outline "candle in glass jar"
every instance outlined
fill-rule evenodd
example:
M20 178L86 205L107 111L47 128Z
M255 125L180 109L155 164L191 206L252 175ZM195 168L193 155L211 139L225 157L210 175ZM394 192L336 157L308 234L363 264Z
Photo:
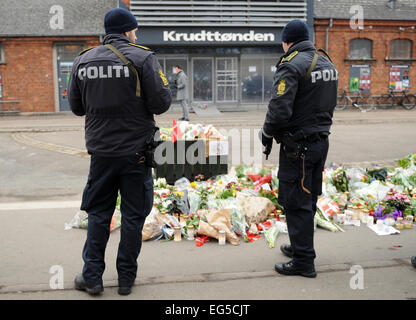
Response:
M219 240L218 238L219 245L225 245L226 241L226 237L225 232L224 230L220 230L219 233Z
M352 212L353 212L352 219L353 220L359 220L360 216L359 218L359 211L358 207L354 206Z
M367 224L368 221L369 211L368 209L363 209L361 215L361 221L363 224Z
M383 220L377 220L377 229L380 231L382 231L384 227L384 223Z
M174 227L174 241L176 242L180 242L181 240L181 227L177 226L178 227Z
M282 214L278 216L280 217L279 218L281 222L286 222L286 216Z
M413 226L413 216L409 215L405 217L407 218L406 219L404 225L406 229L411 229Z
M193 225L189 225L188 227L187 225L187 232L188 240L194 240L194 227Z
M367 221L367 225L369 226L373 226L374 224L374 217L372 216L368 216Z

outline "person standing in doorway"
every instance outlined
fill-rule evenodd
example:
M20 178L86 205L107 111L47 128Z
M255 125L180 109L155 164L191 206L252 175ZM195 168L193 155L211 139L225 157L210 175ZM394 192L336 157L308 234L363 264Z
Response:
M180 101L183 111L183 117L178 120L190 121L189 120L189 115L188 100L187 102L188 97L188 93L187 84L188 80L187 76L180 65L176 65L176 72L177 76L176 80L177 94L177 100Z

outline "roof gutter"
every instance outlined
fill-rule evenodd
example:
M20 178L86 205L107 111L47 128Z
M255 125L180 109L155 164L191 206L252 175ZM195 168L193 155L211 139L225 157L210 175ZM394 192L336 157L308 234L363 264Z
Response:
M333 25L333 18L330 18L329 25L326 29L326 33L325 46L326 46L325 51L328 52L329 42L329 30Z

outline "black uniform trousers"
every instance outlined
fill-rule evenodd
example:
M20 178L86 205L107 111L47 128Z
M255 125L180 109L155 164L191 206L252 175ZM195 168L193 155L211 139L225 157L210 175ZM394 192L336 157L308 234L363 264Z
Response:
M290 160L287 156L282 145L280 149L278 179L279 177L279 188L278 201L284 208L286 216L289 237L293 252L293 262L296 267L309 269L314 266L315 253L313 240L314 230L314 216L316 212L318 195L322 194L322 174L326 160L329 146L327 137L317 141L304 143L307 149L306 151L304 165L302 159L295 160ZM304 187L310 191L310 194L303 190L301 183L303 175L303 164L304 166Z
M94 286L102 283L102 277L105 267L104 259L107 242L109 238L111 220L114 213L119 190L121 195L121 203L120 208L122 217L121 222L120 239L116 264L117 268L119 286L133 286L137 273L137 259L141 250L142 236L142 230L146 216L150 213L153 203L153 180L150 168L139 162L138 156L120 157L103 157L92 154L88 179L83 195L81 209L88 213L88 227L87 236L82 255L84 261L83 276L88 286Z

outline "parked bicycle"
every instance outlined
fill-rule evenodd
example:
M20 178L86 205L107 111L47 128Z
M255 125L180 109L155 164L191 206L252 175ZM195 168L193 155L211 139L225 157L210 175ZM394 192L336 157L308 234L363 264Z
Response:
M400 91L401 92L396 92L390 89L388 94L380 96L377 100L377 106L383 108L389 108L398 105L402 106L404 109L409 110L413 109L416 105L416 96L412 94L408 94L406 90Z
M376 108L376 103L375 99L371 96L364 96L362 92L364 90L359 89L358 93L352 94L348 94L346 90L347 87L345 86L342 94L337 97L337 105L334 110L343 110L347 107L351 106L357 108L362 112L370 111Z

